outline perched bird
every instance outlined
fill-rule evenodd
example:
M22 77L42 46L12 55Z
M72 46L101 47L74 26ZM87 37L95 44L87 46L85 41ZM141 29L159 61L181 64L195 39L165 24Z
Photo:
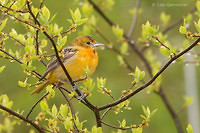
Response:
M60 57L65 67L73 81L76 82L83 80L87 78L84 69L88 68L90 73L90 75L94 72L97 66L98 62L98 55L96 51L96 47L98 46L102 46L104 44L98 43L95 40L95 39L90 36L79 36L68 46L63 49L63 55L64 56ZM56 57L54 57L47 66L47 68L40 80L44 79L46 76L46 79L30 94L38 93L50 84L56 83L57 84L69 83L69 81L67 77L59 63Z

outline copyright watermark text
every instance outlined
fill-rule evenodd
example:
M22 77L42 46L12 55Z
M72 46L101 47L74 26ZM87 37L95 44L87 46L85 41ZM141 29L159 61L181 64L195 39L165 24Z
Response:
M189 5L185 3L160 3L156 2L151 4L153 5L151 6L156 7L185 7Z

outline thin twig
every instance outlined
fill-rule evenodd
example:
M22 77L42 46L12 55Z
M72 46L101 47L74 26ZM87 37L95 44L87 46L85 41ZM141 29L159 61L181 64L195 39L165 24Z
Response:
M130 39L135 29L137 22L139 13L140 3L141 5L141 0L137 0L136 6L136 10L135 15L133 19L132 24L129 31L127 35L127 38Z
M29 117L33 110L36 106L39 102L40 104L40 100L41 101L50 93L48 92L46 93L34 104L29 112L26 117L27 119Z
M113 25L117 25L111 21L103 12L92 0L88 0L88 1L94 8L104 19L108 24L112 26Z
M10 35L6 33L1 31L3 35L4 34L6 36L7 36L17 42L24 47L25 47L25 44L24 44L19 40Z
M75 122L76 118L76 117L73 106L70 100L64 92L63 89L59 88L58 88L66 100L70 108L72 115L72 117L74 124L75 129L78 133L79 131L77 127Z
M135 70L131 67L130 62L129 64L127 60L121 52L113 46L111 47L106 45L106 49L107 48L114 51L116 53L121 56L124 62L124 64L129 70L133 71ZM101 38L105 40L108 44L110 43L107 37L98 30L97 27L96 27L92 25L92 26L96 31L96 33L100 35Z
M162 31L163 34L165 34L172 29L182 23L184 19L182 18L184 17L181 18L172 24L167 27L167 28ZM194 8L188 12L185 16L186 16L191 13L193 13L197 10L196 7Z
M160 96L161 97L163 102L164 102L167 107L167 108L169 111L173 119L178 131L178 133L184 133L183 129L181 125L181 123L179 119L177 114L175 112L171 106L164 92L163 91L162 87L160 87L159 92L158 92Z
M103 121L100 122L103 123L103 124L112 128L123 130L127 130L133 128L131 127L126 127L128 128L122 127L118 127L107 123Z
M146 68L150 75L152 75L152 71L150 66L148 62L144 56L141 52L135 45L134 41L128 38L126 34L123 34L123 36L131 47L135 52L141 59L144 63L146 67ZM88 1L94 8L104 19L110 26L115 26L116 24L109 19L103 12L92 0L88 0Z
M101 120L103 120L104 116L113 108L109 107L111 108L107 108L105 112L101 115Z
M157 78L159 76L170 66L171 63L172 65L173 61L174 61L190 50L195 47L200 40L200 38L199 38L188 47L184 50L169 60L155 75L146 83L139 87L135 90L126 96L121 99L119 99L114 102L101 106L98 107L99 110L103 110L107 108L112 107L128 99L141 91L153 83Z
M0 7L2 7L10 11L11 11L19 13L27 13L29 11L16 10L12 9L11 7L7 7L1 4L0 3ZM16 1L15 1L11 4L13 5Z
M7 13L8 15L14 18L19 21L24 23L36 29L40 29L40 28L28 22L24 21L21 19L20 19L9 13Z
M24 121L30 124L41 133L46 133L44 132L42 127L38 125L34 122L31 120L16 112L0 104L0 108L5 111L11 114Z

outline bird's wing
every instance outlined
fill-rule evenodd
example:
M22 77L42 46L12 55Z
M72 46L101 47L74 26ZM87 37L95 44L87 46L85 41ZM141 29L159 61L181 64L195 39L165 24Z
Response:
M60 65L57 59L57 57L54 57L49 63L47 66L47 68L43 75L41 77L39 81L40 81L46 77L49 72L56 68ZM63 62L68 59L70 58L78 52L78 49L75 49L70 47L66 47L65 49L64 47L64 53L63 51L64 56L65 57L61 58L62 63Z

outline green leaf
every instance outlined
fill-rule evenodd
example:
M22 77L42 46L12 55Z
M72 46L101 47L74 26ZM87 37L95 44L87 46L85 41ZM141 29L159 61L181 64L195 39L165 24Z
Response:
M7 22L7 17L5 20L4 19L0 25L0 31L2 31L5 26Z
M0 73L4 70L6 66L1 66L0 69Z
M196 3L196 7L199 12L200 10L200 1L197 1Z
M127 42L123 42L121 46L120 45L120 50L121 54L127 54L128 48L128 43Z
M170 56L171 54L170 50L163 46L161 46L160 49L160 51L163 55Z
M187 106L188 106L193 103L193 99L194 100L192 96L190 97L184 97L184 105Z
M122 102L118 104L117 107L121 108L124 107L125 103L126 102Z
M51 19L49 21L50 24L55 18L57 14L54 14L52 18L51 16Z
M121 124L122 127L125 127L126 125L126 120L124 119Z
M41 101L40 104L40 106L43 112L44 111L46 113L50 113L50 110L48 105L45 101Z
M27 64L29 65L25 64L21 64L21 65L23 68L31 71L36 69L36 67L31 65L31 63Z
M180 26L179 31L181 34L186 34L187 31L186 26Z
M55 92L53 88L52 90L52 86L47 86L46 89L47 93L48 91L50 95L54 96L55 94Z
M157 109L156 109L152 111L150 115L150 119L157 111Z
M143 129L142 127L137 127L139 128L134 128L130 129L132 130L132 133L142 133Z
M124 61L122 56L121 55L117 55L117 59L118 59L120 65L124 65Z
M11 108L13 104L13 102L8 99L10 98L6 95L1 95L0 98L0 104L1 104L6 107L9 108Z
M102 130L102 128L100 127L93 126L92 129L91 133L103 133Z
M8 0L2 0L0 1L2 5L3 5L7 4Z
M77 8L74 13L74 16L76 21L75 22L81 19L81 14L79 9Z
M27 83L28 78L26 78L24 82L22 81L18 81L18 85L21 87L27 87L28 86L29 88L30 84Z
M43 48L47 46L47 40L45 39L41 41L41 45L39 45Z
M67 117L64 122L64 126L66 130L67 128L69 130L72 126L73 128L73 124L71 118Z
M105 87L106 79L107 78L101 78L103 77L99 78L97 76L97 86L100 90L101 89Z
M162 12L160 16L161 21L166 24L168 23L170 19L170 15L168 15L164 12Z
M62 103L60 106L59 113L62 115L60 116L66 117L68 113L68 108L66 104L63 105Z
M189 123L186 129L187 131L187 133L194 133L191 125Z
M123 29L121 29L118 25L116 26L112 26L112 30L117 39L121 40L123 37L123 33L124 33Z
M87 21L89 19L85 18L83 19L78 20L76 24L77 26L81 25Z
M18 81L18 85L21 87L25 87L27 86L23 83L25 82L19 81Z
M142 26L142 36L145 38L149 38L151 36L156 36L158 33L159 29L158 25L157 27L153 26L155 27L151 26L151 25L149 21L147 21L145 25L144 23Z
M83 72L85 73L86 77L89 77L90 75L90 70L88 66L85 67L87 68L82 68Z
M55 104L52 106L52 114L55 118L57 115L57 111L58 113L57 108Z
M12 7L14 9L18 9L22 8L25 4L25 0L19 0L16 2L15 3Z
M77 8L74 13L70 8L70 12L73 20L75 24L81 19L81 14L79 9Z
M42 14L45 20L48 21L50 17L50 13L48 8L45 6L42 8Z
M93 9L93 6L87 2L84 2L83 6L82 4L82 10L84 15L87 16L91 13L92 13Z
M89 78L88 79L84 81L84 88L85 88L91 92L94 88L95 87L95 83L93 83L93 79Z
M195 26L199 33L200 31L200 20L199 18L198 23L194 22Z
M145 77L145 71L141 71L138 67L136 67L134 75L136 83L137 82L139 82L141 80Z

